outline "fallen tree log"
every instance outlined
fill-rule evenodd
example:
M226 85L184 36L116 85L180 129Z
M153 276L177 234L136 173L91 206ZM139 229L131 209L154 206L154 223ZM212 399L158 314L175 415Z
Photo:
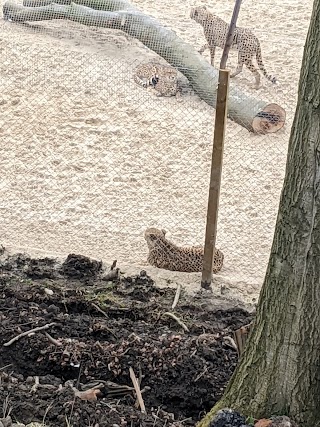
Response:
M32 5L42 5L37 7L23 6L10 2L6 2L3 7L4 18L17 22L38 21L56 19L68 19L86 25L122 30L131 36L138 39L146 46L155 52L186 76L195 92L207 103L215 108L216 100L216 92L218 81L218 72L191 46L178 37L175 32L161 25L156 19L138 11L131 4L124 0L78 0L78 3L67 0L58 0L58 3L52 3L48 4L48 0L25 0L25 4ZM228 111L228 117L250 131L261 133L272 133L282 128L285 122L285 109L274 103L270 103L248 96L242 92L232 83L229 90ZM91 6L84 6L81 2Z

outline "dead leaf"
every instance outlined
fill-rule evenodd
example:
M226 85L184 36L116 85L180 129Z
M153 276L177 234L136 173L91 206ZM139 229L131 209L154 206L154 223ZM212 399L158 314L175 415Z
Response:
M74 392L76 397L78 397L82 400L91 401L95 401L97 400L97 396L100 392L101 393L100 389L89 389L85 391L79 391L77 390Z
M268 419L262 419L258 420L255 424L254 427L268 427L272 422L272 420Z

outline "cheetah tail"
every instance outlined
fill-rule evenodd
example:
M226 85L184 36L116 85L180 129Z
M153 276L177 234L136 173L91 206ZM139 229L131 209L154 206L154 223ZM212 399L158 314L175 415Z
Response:
M273 83L277 83L277 81L275 77L271 75L268 74L263 63L262 56L261 47L259 41L258 44L256 52L256 57L258 65L264 76Z
M133 76L134 82L138 85L143 87L146 88L150 85L149 84L148 80L144 78L140 78L138 75L134 74Z

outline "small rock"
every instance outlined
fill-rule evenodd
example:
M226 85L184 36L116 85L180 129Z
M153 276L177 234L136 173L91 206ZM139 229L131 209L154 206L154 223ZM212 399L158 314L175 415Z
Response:
M34 382L34 377L30 376L29 375L26 379L26 383L28 384L32 384L33 386Z
M48 312L57 314L61 312L60 311L59 307L55 306L57 305L52 304L48 306L47 309Z
M239 414L239 413L228 408L224 408L226 409L219 410L214 418L211 422L209 426L210 427L247 427L246 425L246 421L245 417Z

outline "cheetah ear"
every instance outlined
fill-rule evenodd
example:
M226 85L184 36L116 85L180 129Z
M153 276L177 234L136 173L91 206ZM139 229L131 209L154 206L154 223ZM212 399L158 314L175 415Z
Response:
M166 230L162 229L161 231L162 231L165 237L166 234Z

